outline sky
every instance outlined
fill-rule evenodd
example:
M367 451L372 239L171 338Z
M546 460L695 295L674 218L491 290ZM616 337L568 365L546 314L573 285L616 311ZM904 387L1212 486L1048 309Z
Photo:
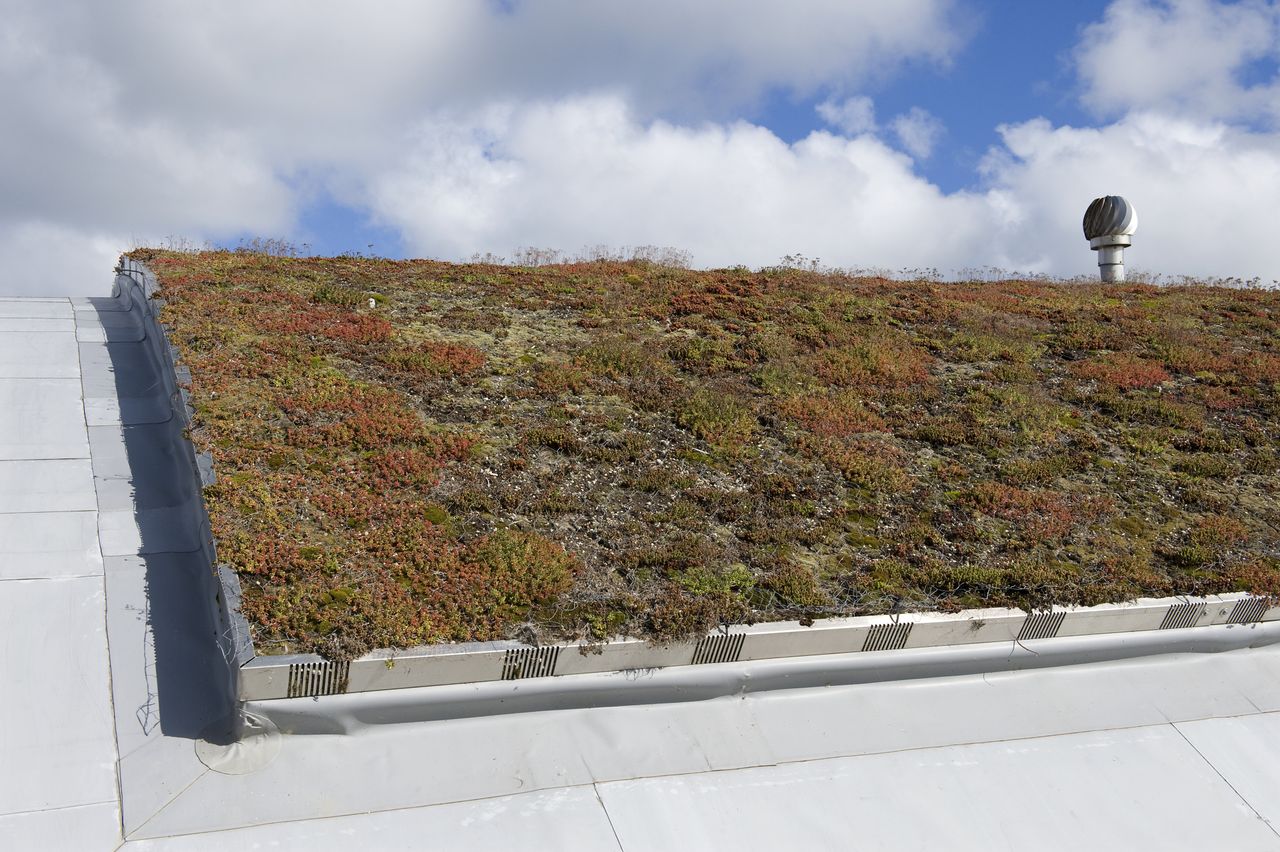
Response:
M0 296L102 293L118 253L139 246L235 246L254 237L284 239L309 252L466 260L478 254L512 257L525 246L579 255L596 247L672 246L701 267L768 266L797 255L830 267L962 274L979 268L1067 276L1097 274L1079 222L1092 197L1120 193L1136 205L1141 225L1125 258L1131 271L1169 276L1280 280L1280 0L1078 0L1069 4L1044 0L681 0L386 0L364 4L329 0L0 0L0 258L5 264Z

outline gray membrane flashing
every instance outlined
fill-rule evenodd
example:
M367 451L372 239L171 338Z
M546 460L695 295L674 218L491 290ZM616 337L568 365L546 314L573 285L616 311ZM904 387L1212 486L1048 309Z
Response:
M80 391L78 358L68 345L75 339L72 307L67 299L0 300L0 683L0 849L113 849L120 841L116 748L108 690L109 662L106 642L103 561L98 547L97 518L88 441Z
M556 710L689 702L783 690L910 681L1066 667L1178 654L1213 654L1280 644L1280 623L1223 625L1176 631L1079 636L1048 640L944 646L869 653L861 652L780 658L739 663L681 666L535 678L525 681L490 681L399 690L245 702L246 710L271 720L283 732L293 734L349 734L371 726Z
M1009 646L1027 647L1048 641L1048 647L1066 649L1068 639L1090 637L1124 657L1136 637L1149 634L1146 653L1164 653L1163 648L1177 648L1187 630L1204 637L1203 629L1225 625L1252 625L1280 621L1280 609L1268 599L1239 594L1194 598L1150 599L1091 607L1061 607L1049 612L1029 613L1016 609L971 610L953 614L925 613L821 620L807 626L792 621L729 627L696 641L655 645L641 639L623 638L593 646L547 645L535 648L513 641L434 646L398 651L378 651L347 663L328 662L317 656L256 657L241 668L240 699L252 701L471 683L518 681L671 668L682 668L704 673L708 683L717 682L721 667L731 663L853 656L866 671L880 671L866 660L892 660L909 650L972 648L972 655L950 654L958 673L969 670L966 660L973 656L995 659ZM1054 656L1064 665L1077 661ZM505 712L497 702L494 712Z
M1113 783L1104 766L1115 760L1137 761L1135 772L1165 765L1165 757L1133 754L1105 743L1178 742L1173 724L1280 711L1279 647L1209 654L1188 653L1022 671L863 684L760 691L687 702L560 709L419 723L350 725L340 736L281 736L276 758L246 775L205 772L130 837L153 837L471 802L470 817L485 812L496 797L579 788L641 782L696 785L707 792L763 785L772 792L752 805L779 821L811 796L838 812L842 797L816 786L782 783L793 773L811 772L815 784L843 759L868 780L860 798L885 805L902 799L903 789L889 780L920 765L934 766L937 778L963 766L990 766L1008 754L1038 755L1022 768L1053 791L1023 815L1027 821L1060 825L1065 849L1083 825L1104 824L1117 838L1118 848L1182 848L1184 826L1152 827L1145 817L1153 803L1168 800L1170 781L1152 771L1144 787L1127 791L1129 812L1063 811L1063 800ZM969 817L976 829L1001 812L993 792L1015 782L1020 773L1000 769L977 787L932 792L936 805ZM655 831L699 830L709 816L681 812L674 803L654 808ZM856 830L873 846L893 849L897 823L867 814ZM1212 767L1185 767L1177 783L1210 786L1224 795ZM386 696L359 695L323 698L294 704L364 703L371 713L386 707ZM1258 822L1226 809L1216 829L1235 839ZM1076 772L1063 769L1079 751L1082 734L1104 765ZM814 836L803 822L790 826L797 844ZM624 848L673 848L639 843L633 827ZM968 849L952 828L932 830ZM1280 750L1273 742L1257 754L1274 755ZM723 848L692 842L677 848ZM462 832L452 848L467 847ZM952 749L976 748L967 756Z
M217 579L211 569L212 549L193 452L183 433L186 421L171 369L166 373L159 345L145 292L127 276L117 276L115 297L74 300L88 437L92 458L92 482L98 508L98 538L105 578L112 695L119 757L120 819L125 837L131 835L209 769L197 757L194 745L210 729L229 729L238 712L234 701L236 668L227 662L225 618Z

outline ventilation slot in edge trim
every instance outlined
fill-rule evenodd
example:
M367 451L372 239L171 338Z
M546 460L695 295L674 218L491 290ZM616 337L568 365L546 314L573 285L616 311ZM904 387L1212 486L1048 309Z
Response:
M1206 614L1207 608L1205 603L1188 603L1171 605L1158 629L1162 630L1194 627Z
M1066 612L1041 612L1028 615L1018 633L1017 640L1022 641L1055 637L1062 625L1065 618Z
M309 662L290 664L289 672L288 697L309 697L325 695L341 694L347 691L349 679L349 662Z
M1254 597L1239 600L1233 608L1226 623L1235 624L1249 624L1261 621L1269 607L1269 599L1264 597Z
M862 651L898 650L906 646L914 622L900 622L895 623L872 625L863 643Z
M695 648L691 664L737 662L745 640L745 634L717 634L706 636L699 640Z
M561 648L557 646L543 646L507 650L504 659L502 674L502 680L509 680L549 676L553 675Z

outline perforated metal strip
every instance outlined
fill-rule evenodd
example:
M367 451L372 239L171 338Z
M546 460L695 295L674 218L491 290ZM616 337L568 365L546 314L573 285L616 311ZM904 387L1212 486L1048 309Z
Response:
M1260 622L1269 607L1269 599L1263 597L1243 598L1235 604L1228 618L1228 623L1235 624L1246 624Z
M1206 603L1187 603L1171 605L1158 629L1162 630L1194 627L1206 614L1207 608Z
M738 661L745 639L745 634L716 634L703 637L696 645L692 660L693 664L732 662Z
M912 622L895 623L873 625L868 632L862 648L863 651L897 650L904 647L910 635L913 624Z
M504 658L502 679L507 680L549 676L553 675L561 648L557 646L544 646L507 650Z
M291 664L289 668L288 697L305 697L346 693L349 679L349 662L308 662Z
M1017 638L1020 641L1055 637L1062 625L1066 615L1066 611L1061 612L1041 612L1028 615L1019 632Z

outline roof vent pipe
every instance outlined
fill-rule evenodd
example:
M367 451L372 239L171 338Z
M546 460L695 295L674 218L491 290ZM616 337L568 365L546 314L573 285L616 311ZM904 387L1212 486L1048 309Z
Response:
M1123 259L1123 249L1131 245L1131 236L1136 232L1138 221L1136 210L1133 205L1121 196L1105 196L1094 199L1084 215L1083 226L1085 237L1089 240L1091 249L1098 252L1098 264L1102 282L1123 282L1125 278Z

